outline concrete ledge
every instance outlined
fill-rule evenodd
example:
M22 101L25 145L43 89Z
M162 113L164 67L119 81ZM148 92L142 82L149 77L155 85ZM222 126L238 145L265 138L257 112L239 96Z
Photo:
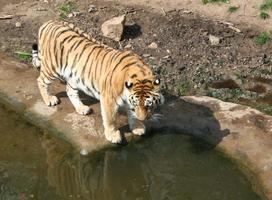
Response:
M265 115L258 111L245 106L225 102L209 97L197 97L193 96L189 97L178 98L174 97L168 100L167 104L160 109L163 117L160 123L148 123L147 125L159 130L164 129L181 132L187 134L192 134L208 141L216 148L224 153L239 164L249 177L256 192L264 199L272 199L272 159L271 155L272 151L272 117ZM61 100L61 104L56 107L51 108L46 106L42 101L37 86L36 79L39 73L30 67L0 53L0 101L8 105L17 112L22 114L28 120L40 127L48 130L71 143L79 150L84 149L89 152L96 151L115 146L107 142L104 137L99 104L100 103L84 98L85 103L91 107L94 112L88 116L81 116L77 114L68 99L65 92L64 86L60 84L53 85L53 91ZM134 137L128 132L127 125L127 120L125 116L121 114L118 118L118 123L127 140L131 140Z

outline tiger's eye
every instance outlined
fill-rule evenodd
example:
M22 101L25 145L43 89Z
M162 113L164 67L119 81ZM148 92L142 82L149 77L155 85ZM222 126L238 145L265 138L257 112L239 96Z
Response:
M160 83L160 79L158 77L154 82L155 85L159 85Z

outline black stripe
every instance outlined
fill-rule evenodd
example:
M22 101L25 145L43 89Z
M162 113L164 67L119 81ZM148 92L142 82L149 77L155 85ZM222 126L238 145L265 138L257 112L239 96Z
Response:
M100 68L99 75L101 75L102 70L104 66L103 64L106 56L107 56L110 51L111 53L111 49L107 49L105 52L104 56L103 54L101 65Z
M86 41L85 37L84 39L83 37L82 40L78 42L78 43L74 48L75 50L79 47L82 42Z
M126 68L132 65L137 63L139 61L135 61L133 62L128 64L124 66L123 67L121 71L122 71Z
M122 61L126 58L131 56L132 55L128 54L126 55L120 59L120 60L115 66L111 73L110 83L112 84L112 78L115 71L118 67L121 63L122 65ZM136 64L135 63L135 61L132 62L134 63L129 63L128 65Z
M98 56L100 55L103 50L104 52L104 48L100 48L102 49L98 50L98 52L95 58L96 61L97 59L95 66L95 73L94 74L96 80L97 69L99 66L99 61L101 60L98 60ZM101 66L100 65L100 67L101 67Z
M40 33L39 38L40 40L41 38L41 37L43 33L43 32L49 25L53 25L51 24L55 22L53 21L49 22L51 23L47 23L46 26L45 24L43 28L39 30L39 35Z
M80 60L85 50L89 47L91 46L89 45L94 45L89 42L86 42L86 43L82 49L80 55L79 56L79 60Z
M90 78L91 71L93 67L94 58L93 57L90 64L90 68L88 74L88 78ZM92 50L90 54L91 55L94 51L95 50L98 48L102 48L100 45L99 46L95 46Z

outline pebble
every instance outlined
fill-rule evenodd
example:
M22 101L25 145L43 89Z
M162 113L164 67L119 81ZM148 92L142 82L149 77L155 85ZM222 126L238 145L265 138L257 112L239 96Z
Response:
M132 45L130 44L128 44L123 48L128 49L132 48Z
M96 12L97 10L96 6L92 4L89 6L88 12L92 13L90 12Z
M149 45L148 44L148 48L153 49L157 49L158 47L157 43L153 42Z
M213 45L214 46L219 44L220 42L220 38L212 35L209 35L209 40L212 46Z
M143 54L142 56L145 58L150 57L150 54Z
M45 8L37 8L37 11L47 11L47 9Z
M88 151L85 149L81 149L80 152L81 155L88 155Z
M23 25L19 22L16 22L15 25L16 28L19 28Z
M69 13L67 16L68 18L72 18L74 16L73 13Z

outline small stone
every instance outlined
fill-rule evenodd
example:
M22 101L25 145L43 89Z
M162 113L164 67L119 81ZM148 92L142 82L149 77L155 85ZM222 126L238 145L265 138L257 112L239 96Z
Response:
M158 47L157 43L153 42L149 45L148 44L148 48L153 49L157 49Z
M125 20L125 15L122 15L122 16L111 18L113 19L108 20L102 24L101 28L103 35L103 36L107 37L116 41L120 41L123 33Z
M169 55L171 53L169 49L166 50L166 51Z
M86 156L84 155L88 155L88 151L85 149L81 149L80 152L80 154Z
M68 18L72 18L74 16L73 13L69 13L67 16Z
M214 46L219 44L220 42L220 38L212 35L209 35L209 40L212 46L213 45Z
M127 49L131 49L132 47L132 45L130 43L128 44L123 48Z
M19 22L16 22L15 25L16 28L19 28L23 25Z
M145 58L150 57L150 54L143 54L142 56Z
M90 12L96 12L97 11L97 7L95 5L91 4L89 7L88 12L92 13Z
M47 9L46 8L42 8L40 7L35 10L40 11L47 11Z

